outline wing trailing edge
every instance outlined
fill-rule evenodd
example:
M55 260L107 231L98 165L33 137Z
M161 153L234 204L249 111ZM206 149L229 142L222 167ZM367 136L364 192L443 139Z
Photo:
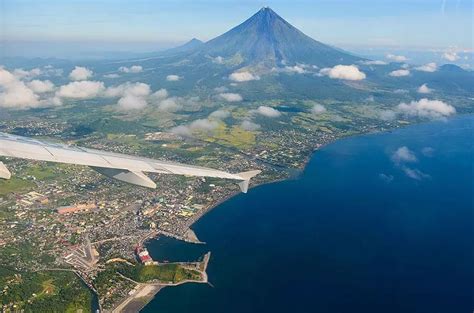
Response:
M4 133L0 132L0 156L50 162L88 166L100 173L108 177L132 184L149 188L156 188L156 184L144 173L153 173L216 178L235 180L243 193L248 191L250 179L261 172L259 170L237 173L237 174L205 167L190 165L110 152L55 143L50 143L38 140ZM10 179L11 174L4 164L0 162L0 179Z
M123 169L106 168L96 167L90 167L101 174L110 178L125 182L131 184L140 186L154 189L158 186L147 176L142 172L136 172Z

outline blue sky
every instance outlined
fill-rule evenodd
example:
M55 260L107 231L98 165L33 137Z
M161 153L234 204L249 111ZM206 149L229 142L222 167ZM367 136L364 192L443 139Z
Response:
M471 0L286 0L262 1L256 0L129 0L0 0L0 35L3 54L7 55L28 47L36 47L39 53L44 50L77 49L102 49L122 51L150 51L172 46L196 37L205 41L222 33L246 19L263 6L269 6L295 26L314 38L327 43L347 47L356 47L442 48L453 47L472 49L473 8Z

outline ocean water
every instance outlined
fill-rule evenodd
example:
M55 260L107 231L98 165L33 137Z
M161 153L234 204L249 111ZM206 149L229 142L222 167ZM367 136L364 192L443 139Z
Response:
M443 122L434 122L413 126L388 133L354 137L338 141L316 152L302 175L294 180L265 185L252 189L247 195L241 194L217 207L192 227L206 245L195 246L161 238L148 244L152 256L162 260L194 259L208 250L213 251L208 270L211 285L189 284L162 290L142 311L163 313L190 312L236 312L378 312L450 312L473 312L474 305L474 116L463 116Z

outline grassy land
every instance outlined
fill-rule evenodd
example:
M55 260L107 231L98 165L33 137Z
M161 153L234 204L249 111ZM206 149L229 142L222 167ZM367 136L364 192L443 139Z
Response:
M0 180L0 196L3 196L12 193L16 193L28 190L33 188L35 184L31 181L21 179L17 177L13 177L9 180Z
M139 264L134 266L132 266L125 264L121 264L118 271L124 275L136 281L141 282L147 282L157 280L163 282L168 282L177 283L186 280L199 280L202 278L200 273L197 271L185 268L183 266L176 264L171 264L149 265L147 266Z
M243 129L238 126L233 126L229 128L226 127L225 124L220 124L212 136L206 139L207 141L212 142L216 142L224 146L233 147L240 149L246 149L252 147L255 143L255 139L256 137L254 132L247 131Z
M35 177L38 180L45 180L55 178L57 175L55 168L53 165L47 165L41 164L43 165L35 165L28 167L27 172L26 170L26 175L30 175Z

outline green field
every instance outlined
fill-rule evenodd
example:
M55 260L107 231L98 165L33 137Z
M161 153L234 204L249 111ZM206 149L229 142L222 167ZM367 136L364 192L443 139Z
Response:
M13 177L9 180L0 180L0 196L8 195L8 194L12 193L16 193L28 190L35 186L33 182L28 180L21 179L17 177Z
M25 174L28 175L33 176L38 180L45 180L53 178L58 174L56 174L57 170L55 166L55 165L48 164L50 165L46 165L42 164L44 165L33 165L29 167L28 168Z
M256 137L254 132L247 131L243 129L238 126L233 126L229 128L224 124L220 124L219 126L211 136L205 139L206 141L211 142L215 142L223 146L232 147L240 149L246 149L250 148L255 145L256 141Z
M144 265L139 264L134 266L130 266L122 263L118 270L120 273L138 282L147 282L151 281L156 280L163 282L170 282L177 283L186 280L199 280L202 278L200 273L197 271L185 268L183 266L176 264Z

